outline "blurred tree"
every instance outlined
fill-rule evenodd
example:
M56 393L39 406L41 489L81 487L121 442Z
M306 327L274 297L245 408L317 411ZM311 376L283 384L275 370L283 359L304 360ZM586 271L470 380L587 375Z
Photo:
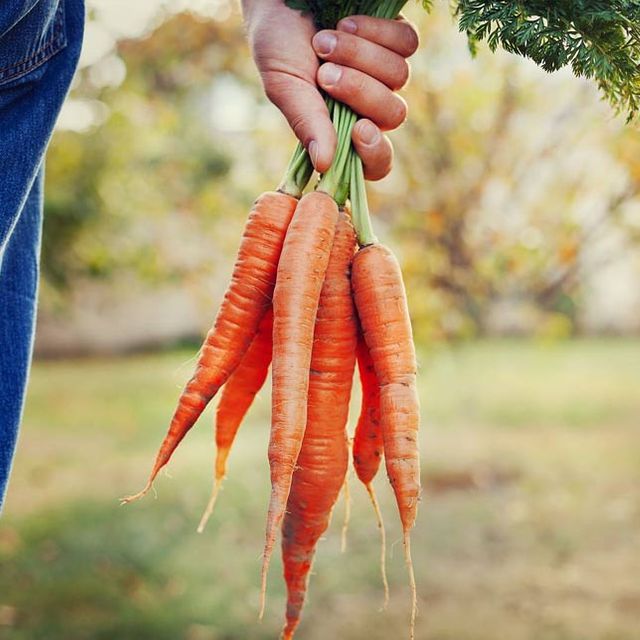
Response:
M226 71L242 78L245 58L237 53L245 42L238 24L223 24L185 13L171 17L145 38L120 42L115 53L126 67L126 77L117 87L96 84L95 66L81 71L70 104L87 108L93 121L84 131L63 130L57 132L48 157L43 257L43 272L49 284L61 288L80 276L106 277L116 269L133 269L137 274L150 279L178 277L194 265L189 256L171 256L164 246L177 218L185 227L204 225L229 208L228 175L233 160L221 141L216 138L206 114L206 99L213 78Z
M625 128L624 118L613 119L607 107L600 103L595 88L564 73L547 76L528 62L503 53L494 56L484 51L474 61L465 53L464 38L452 35L450 17L440 9L427 18L418 17L424 45L414 61L412 80L407 90L411 113L408 121L396 137L397 168L377 205L383 218L388 219L402 248L404 267L417 333L423 339L472 336L497 330L567 334L579 329L579 309L589 271L616 255L608 254L594 262L589 255L602 234L619 225L619 213L638 198L640 185L637 168L637 130ZM402 203L398 211L388 208L391 201Z

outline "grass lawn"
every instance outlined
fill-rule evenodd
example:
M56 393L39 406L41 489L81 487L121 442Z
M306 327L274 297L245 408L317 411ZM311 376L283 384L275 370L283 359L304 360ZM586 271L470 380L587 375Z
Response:
M425 494L413 540L419 594L417 640L638 640L640 630L640 341L580 341L557 344L491 342L423 353L420 381L424 415L422 442ZM117 498L142 486L182 383L190 373L192 354L185 351L112 360L36 363L24 424L5 512L0 522L0 640L264 640L278 638L285 604L279 559L272 562L267 615L257 623L258 579L268 492L267 444L270 394L259 397L231 455L230 474L207 531L199 536L194 530L208 494L212 454L210 408L156 483L157 496L120 508ZM347 553L339 553L343 503L339 502L330 531L320 544L305 615L297 637L303 640L395 640L407 637L408 595L395 505L383 473L377 482L391 545L388 562L392 594L389 610L381 613L382 593L378 570L378 535L365 491L352 480L353 509Z

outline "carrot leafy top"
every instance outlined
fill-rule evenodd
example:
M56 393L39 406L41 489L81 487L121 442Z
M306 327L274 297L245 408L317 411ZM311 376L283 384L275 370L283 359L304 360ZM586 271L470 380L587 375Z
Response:
M593 79L605 97L616 110L627 114L629 121L637 116L640 106L640 0L451 0L458 21L459 29L467 34L471 51L475 53L479 41L486 41L494 52L499 46L509 52L531 59L544 69L551 72L569 65L576 76ZM341 17L354 14L376 15L382 17L394 17L402 8L407 0L284 0L289 7L311 14L318 28L332 28ZM421 2L427 10L432 2Z
M285 0L285 4L291 8L311 15L317 27L321 29L328 28L334 28L336 24L341 18L351 15L368 15L382 17L395 17L408 0ZM423 5L428 8L431 0L424 0Z

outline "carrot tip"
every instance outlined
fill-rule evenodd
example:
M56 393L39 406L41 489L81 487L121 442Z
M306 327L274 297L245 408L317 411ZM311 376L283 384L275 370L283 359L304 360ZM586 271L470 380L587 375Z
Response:
M382 513L373 487L370 482L365 485L365 486L370 497L376 517L378 529L380 530L381 542L380 567L384 590L384 599L382 611L386 610L388 606L390 594L388 581L386 573L386 535Z
M410 548L410 540L409 531L404 531L404 552L406 565L408 570L412 601L410 624L410 639L415 640L415 624L417 612L417 590Z
M153 486L151 479L144 488L139 492L133 495L121 498L119 504L124 505L137 500L145 496Z
M266 606L266 597L267 577L269 560L266 557L263 561L263 565L261 579L260 604L260 608L258 618L261 621L263 618Z
M197 528L198 534L203 532L210 517L213 511L224 477L216 477L214 482L210 497L207 505Z
M344 495L345 503L344 520L341 532L341 553L345 553L347 545L347 536L351 513L351 503L349 486L348 475L347 473L344 482Z

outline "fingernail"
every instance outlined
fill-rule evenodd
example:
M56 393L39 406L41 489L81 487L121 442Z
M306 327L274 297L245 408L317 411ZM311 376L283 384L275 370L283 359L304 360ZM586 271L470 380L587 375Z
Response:
M314 37L313 41L315 50L319 54L325 55L329 55L334 50L337 43L337 37L333 34L325 32L320 32Z
M380 132L378 128L372 123L368 121L364 121L359 127L359 136L362 142L368 145L372 145L378 142L380 136Z
M352 34L357 31L357 23L353 20L348 18L344 19L338 23L338 29Z
M339 80L342 74L342 70L341 67L332 63L326 63L322 65L319 71L321 83L326 86L331 86L336 84Z
M318 157L318 144L314 139L308 145L308 152L314 167L317 165Z

